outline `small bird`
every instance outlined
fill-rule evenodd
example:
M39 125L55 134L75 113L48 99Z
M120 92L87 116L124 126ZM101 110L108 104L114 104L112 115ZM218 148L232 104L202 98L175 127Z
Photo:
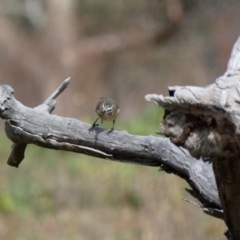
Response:
M92 129L96 126L98 126L98 124L96 124L99 118L101 119L101 123L103 123L103 121L113 121L113 125L112 126L111 131L114 130L114 125L117 117L118 117L120 110L116 102L113 100L109 98L100 98L99 102L97 104L95 112L97 113L98 117L93 124L91 128Z

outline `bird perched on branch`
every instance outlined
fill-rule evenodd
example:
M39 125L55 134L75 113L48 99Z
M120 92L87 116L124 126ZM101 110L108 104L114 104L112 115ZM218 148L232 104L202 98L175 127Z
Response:
M101 119L101 123L103 123L103 121L112 121L113 123L111 130L111 132L114 128L114 125L117 117L118 117L120 110L116 102L113 100L109 98L100 98L99 102L97 104L95 112L97 113L98 117L93 124L91 128L92 129L96 126L98 126L98 124L96 124L99 118Z

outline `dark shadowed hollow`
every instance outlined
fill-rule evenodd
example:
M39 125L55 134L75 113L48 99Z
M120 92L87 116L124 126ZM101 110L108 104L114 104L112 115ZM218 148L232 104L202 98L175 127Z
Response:
M145 101L144 96L149 93L167 94L167 86L178 85L193 85L204 86L210 84L225 71L232 46L239 34L239 12L240 2L236 0L225 1L223 0L197 1L187 0L67 0L0 0L0 84L7 84L13 87L17 99L29 107L34 107L42 103L65 78L71 77L71 83L57 101L57 107L53 114L77 118L91 124L95 119L95 105L100 97L109 97L117 101L121 110L120 115L116 122L116 130L124 129L132 134L147 135L154 135L163 115L163 111ZM19 169L11 168L6 164L11 144L4 133L4 121L1 121L0 170L0 239L17 240L41 240L45 239L94 240L102 239L131 240L185 239L184 240L223 239L224 223L204 214L196 207L183 201L183 198L191 198L184 190L187 184L175 176L160 172L155 168L111 162L76 154L43 149L35 146L28 146L25 160ZM102 127L110 129L111 123L106 123Z

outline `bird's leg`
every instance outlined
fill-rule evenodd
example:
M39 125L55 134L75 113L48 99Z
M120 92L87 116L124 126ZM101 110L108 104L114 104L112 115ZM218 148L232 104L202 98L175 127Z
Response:
M115 120L114 118L112 127L110 131L110 132L114 130L115 121L116 119Z
M96 126L100 125L95 123L97 122L99 118L97 118L93 124L92 127L93 128Z
M89 130L89 134L92 130L93 132L94 127L99 125L95 123L97 122L99 118L98 117L92 125L90 129Z

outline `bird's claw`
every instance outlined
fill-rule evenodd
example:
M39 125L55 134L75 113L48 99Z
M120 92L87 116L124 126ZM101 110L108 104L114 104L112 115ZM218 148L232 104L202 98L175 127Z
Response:
M92 128L89 128L89 133L93 131L94 127L99 126L99 124L94 124L90 127Z
M108 131L108 135L109 134L114 131L114 128L112 128Z

